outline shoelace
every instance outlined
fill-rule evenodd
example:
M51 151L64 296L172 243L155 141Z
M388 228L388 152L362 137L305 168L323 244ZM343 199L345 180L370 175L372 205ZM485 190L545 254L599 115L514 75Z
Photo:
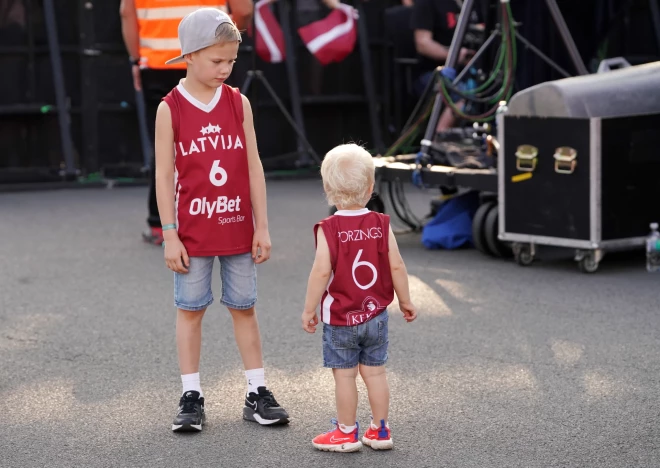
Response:
M266 395L260 395L262 400L264 403L264 407L268 408L269 407L279 407L279 405L275 399L272 393L272 392L269 391Z
M338 420L336 418L332 418L331 420L331 424L335 427L325 432L326 434L334 431L339 428L338 424Z
M195 413L196 411L195 404L198 402L194 401L183 401L182 406L181 413Z

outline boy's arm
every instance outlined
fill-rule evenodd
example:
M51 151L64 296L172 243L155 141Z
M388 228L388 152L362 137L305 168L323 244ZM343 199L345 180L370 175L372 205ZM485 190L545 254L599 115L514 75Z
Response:
M310 333L314 333L318 322L316 311L325 290L328 284L332 271L331 261L329 248L322 228L319 227L317 231L317 244L315 260L309 276L305 301L304 310L302 316L302 325L304 330Z
M174 147L173 142L174 138L172 126L172 118L169 106L164 101L159 104L157 110L155 128L155 156L156 164L155 171L157 202L162 225L175 224L174 193ZM167 230L163 235L170 236L177 234L176 230Z
M417 314L414 306L411 301L410 296L407 269L399 251L395 236L390 225L388 241L389 252L388 254L393 284L399 303L400 308L404 315L405 319L409 322L415 319Z
M266 191L266 186L263 168L258 151L251 107L250 103L247 97L242 94L242 99L244 114L243 126L246 139L246 144L249 172L250 194L255 221L255 232L252 249L252 255L256 263L261 263L267 260L270 256L271 244L268 229ZM261 249L260 256L257 256L257 249Z
M155 128L155 157L156 163L155 172L157 203L162 226L170 224L176 224L174 201L174 136L172 126L172 118L169 106L165 102L161 102L157 110ZM189 263L189 258L184 246L179 239L177 229L169 229L162 232L165 243L165 258L167 266L172 270L183 274L187 272L187 267Z

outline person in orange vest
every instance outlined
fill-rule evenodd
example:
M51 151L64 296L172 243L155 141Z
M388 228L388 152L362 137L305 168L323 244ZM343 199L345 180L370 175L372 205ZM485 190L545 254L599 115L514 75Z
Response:
M203 7L215 7L229 12L239 31L246 30L252 18L253 0L121 0L120 7L122 34L132 68L133 81L135 90L143 92L147 111L147 119L152 145L155 132L155 119L157 108L162 98L186 76L186 62L170 65L165 64L168 59L177 54L180 49L178 37L178 27L181 20L189 13ZM156 199L155 182L155 163L152 159L148 203L148 214L147 222L149 229L142 235L145 241L160 246L163 241L162 228Z

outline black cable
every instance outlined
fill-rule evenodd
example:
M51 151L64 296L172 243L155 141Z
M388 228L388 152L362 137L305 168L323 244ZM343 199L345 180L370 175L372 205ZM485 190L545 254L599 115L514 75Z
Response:
M408 203L404 188L402 181L399 180L398 188L399 192L400 200L404 209L410 217L411 221L417 225L420 230L423 226L423 224L415 214Z
M394 198L394 191L392 185L392 181L388 181L388 190L391 204L394 211L397 217L405 224L412 229L415 230L418 228L414 224L403 215L401 213Z

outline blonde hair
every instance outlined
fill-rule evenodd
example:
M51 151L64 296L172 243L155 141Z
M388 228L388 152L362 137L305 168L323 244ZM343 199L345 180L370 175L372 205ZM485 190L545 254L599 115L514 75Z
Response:
M325 192L329 204L344 208L357 205L364 207L371 197L371 189L375 179L375 167L372 156L363 148L355 144L345 144L336 147L326 154L321 166L321 173Z
M215 33L215 36L218 43L227 42L242 42L242 37L240 32L234 23L223 23L218 26Z

